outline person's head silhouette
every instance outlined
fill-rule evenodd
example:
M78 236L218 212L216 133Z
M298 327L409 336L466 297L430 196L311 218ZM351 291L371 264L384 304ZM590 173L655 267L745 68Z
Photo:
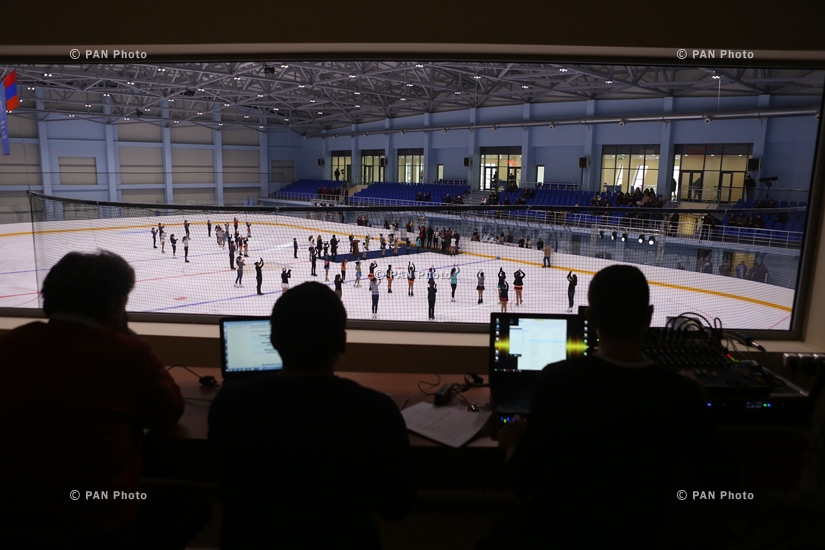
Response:
M271 342L284 360L284 371L299 371L328 372L332 371L337 358L345 350L347 313L341 301L331 289L325 285L313 282L307 282L294 287L285 292L274 304L271 317Z

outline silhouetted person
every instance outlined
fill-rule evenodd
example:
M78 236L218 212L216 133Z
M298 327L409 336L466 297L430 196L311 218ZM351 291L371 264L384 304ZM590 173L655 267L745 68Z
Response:
M658 366L643 355L643 341L653 313L647 280L635 266L614 265L597 272L589 286L589 328L600 337L597 353L546 365L535 386L527 421L507 424L498 437L508 453L507 470L514 492L530 498L520 531L526 548L674 548L666 519L677 515L681 526L678 543L690 543L693 535L699 547L708 547L715 540L702 530L710 524L691 517L691 512L713 510L706 502L680 501L677 490L718 490L737 485L725 475L731 473L707 415L706 399L698 385L675 371Z
M184 548L209 516L194 518L195 502L173 502L174 511L158 511L169 504L169 494L146 488L147 498L118 498L114 492L133 493L140 491L143 430L173 427L185 409L180 390L153 351L128 328L126 304L135 283L135 271L124 259L110 252L89 253L69 252L52 267L42 284L42 300L48 322L37 321L18 327L0 339L0 375L9 389L0 402L0 463L7 472L0 504L0 548L130 549L151 547ZM157 518L177 514L179 531ZM85 491L108 491L108 500L90 498Z
M220 460L223 520L220 547L225 550L267 547L290 548L380 548L380 542L372 514L396 521L406 516L415 499L409 467L409 443L404 421L395 403L386 395L334 375L334 366L346 345L346 312L340 299L324 284L308 282L285 291L272 308L271 342L283 359L283 372L224 383L209 412L209 435Z

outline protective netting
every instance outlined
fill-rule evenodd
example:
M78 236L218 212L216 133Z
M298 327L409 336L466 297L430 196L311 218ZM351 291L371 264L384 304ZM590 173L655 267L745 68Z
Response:
M655 307L654 325L663 326L668 318L690 310L711 319L718 317L726 328L786 330L790 327L803 237L801 224L790 225L800 209L771 210L769 228L739 227L736 212L751 216L748 211L729 212L716 212L711 222L706 210L679 209L679 221L672 220L673 209L655 210L641 214L615 209L601 213L578 208L550 207L529 209L439 206L417 207L240 207L137 205L78 201L31 194L37 287L51 268L68 251L110 250L124 257L136 269L137 283L128 303L129 312L225 315L266 315L284 288L281 275L289 272L288 287L313 279L335 288L334 277L342 273L344 259L348 260L340 293L350 318L428 322L428 279L436 283L435 322L488 323L491 310L561 313L587 304L587 286L593 274L611 263L637 263L651 283L651 300ZM371 265L380 297L374 314L370 287ZM507 277L507 302L502 302L499 284L500 269ZM569 273L578 276L571 307ZM230 255L230 241L235 239L236 221L240 247ZM261 263L261 295L257 292L256 263ZM245 264L241 278L236 267L239 251ZM315 276L312 272L310 246L315 250ZM453 237L457 240L457 255L449 253ZM333 237L340 241L333 255ZM450 232L445 249L443 231ZM356 259L349 237L359 251ZM483 272L483 291L478 280Z

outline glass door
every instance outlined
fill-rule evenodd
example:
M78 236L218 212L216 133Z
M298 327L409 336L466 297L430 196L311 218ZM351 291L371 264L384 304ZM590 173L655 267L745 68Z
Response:
M681 171L679 174L680 177L679 182L681 200L694 201L702 201L704 197L704 192L703 171Z
M364 184L369 185L374 182L373 177L373 166L369 165L363 165L362 168L362 178L361 183Z
M498 171L497 166L494 165L490 166L484 166L481 176L482 178L480 189L485 190L497 190L498 186Z
M730 203L732 198L732 191L734 180L734 173L732 172L724 171L720 173L718 187L717 185L716 201L720 203Z

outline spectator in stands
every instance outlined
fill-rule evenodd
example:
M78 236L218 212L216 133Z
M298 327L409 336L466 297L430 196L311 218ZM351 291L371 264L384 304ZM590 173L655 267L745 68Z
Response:
M483 196L480 202L480 205L487 205L488 203L488 196Z
M674 212L670 217L669 222L668 236L673 237L677 236L679 221L680 217L678 212Z
M49 321L23 324L0 339L0 373L9 390L0 402L0 462L12 475L6 476L0 507L4 525L0 531L0 548L130 549L155 547L183 549L208 519L208 505L195 495L189 496L171 485L167 489L140 487L144 429L171 429L183 414L184 402L179 388L150 348L128 326L126 304L135 284L135 271L123 258L107 251L92 253L69 252L47 273L42 286L43 310ZM84 491L108 491L111 500L91 498ZM145 491L149 498L118 498L118 492L134 495Z
M759 229L761 229L765 227L765 223L764 218L763 218L761 213L756 215L753 222L753 227Z
M472 234L471 237L471 241L476 241L476 242L480 241L480 237L477 229L474 229Z
M708 213L703 216L702 221L702 225L700 237L700 240L707 240L715 236L715 230L720 221L716 217L709 213Z
M388 396L334 375L334 367L346 347L346 312L339 298L325 284L305 283L284 292L272 309L270 342L283 358L283 372L224 384L209 411L209 437L218 453L223 513L221 547L228 550L277 546L281 548L380 548L380 538L372 514L391 520L400 520L411 510L415 497L410 465L409 436L397 405ZM273 497L260 499L261 493Z
M424 195L424 199L423 197L424 202L430 202L431 200L431 196L430 192L426 192Z
M748 271L747 265L745 263L743 259L736 267L736 274L737 278L741 279L745 278Z
M537 250L543 250L545 245L544 241L543 241L542 237L539 237L537 241L536 246Z
M713 274L713 264L710 258L711 257L707 255L703 257L701 263L701 267L700 269L701 273L709 274Z
M525 240L524 247L529 249L532 245L531 237L528 235Z
M750 269L747 276L748 279L754 281L759 282L766 283L768 278L768 271L763 262L755 261L754 265Z
M510 202L509 196L506 195L504 201L503 205L508 205L512 204Z
M518 246L523 249L525 241L524 236L521 236L517 242Z
M752 200L754 191L756 186L756 182L752 177L750 173L746 173L746 177L744 181L745 200L749 202Z
M725 276L731 276L731 265L729 260L725 260L718 266L718 274Z

